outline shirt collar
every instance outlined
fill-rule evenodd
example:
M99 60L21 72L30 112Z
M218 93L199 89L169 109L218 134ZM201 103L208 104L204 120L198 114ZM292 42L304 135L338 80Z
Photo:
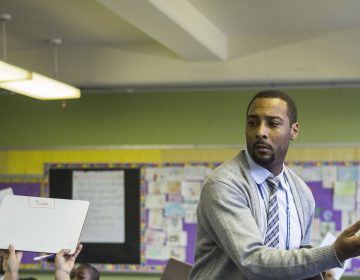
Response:
M252 159L247 150L245 150L245 155L250 167L250 171L253 178L258 185L263 184L270 175L274 176L274 174L270 172L270 171L259 165ZM280 180L281 186L285 188L286 189L288 189L288 187L285 180L284 173L284 165L282 169L282 170L278 176Z

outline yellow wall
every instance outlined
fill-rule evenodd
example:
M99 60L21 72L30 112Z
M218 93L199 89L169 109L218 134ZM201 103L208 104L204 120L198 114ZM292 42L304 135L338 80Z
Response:
M109 150L105 149L89 150L83 149L75 150L4 150L0 151L0 174L5 175L36 175L41 176L44 171L44 164L47 163L153 163L176 162L222 162L233 157L242 147L237 148L233 147L229 148L217 148L169 149L123 149ZM314 161L318 160L323 161L360 160L360 147L310 147L312 146L304 147L295 146L290 148L287 158L288 161Z

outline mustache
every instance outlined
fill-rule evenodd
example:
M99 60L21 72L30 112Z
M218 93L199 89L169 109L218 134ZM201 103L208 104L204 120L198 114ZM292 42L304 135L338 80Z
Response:
M272 149L272 146L262 141L258 141L253 144L253 148L257 148L258 146L263 147L270 149Z

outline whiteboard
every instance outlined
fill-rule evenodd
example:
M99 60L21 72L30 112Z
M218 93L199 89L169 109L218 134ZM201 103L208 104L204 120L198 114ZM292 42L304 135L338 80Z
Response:
M48 253L56 253L63 249L70 249L73 254L77 246L83 225L85 220L89 205L89 201L69 200L38 197L7 195L3 200L0 210L0 225L1 231L0 248L7 249L9 244L13 244L17 250Z
M53 198L68 199L74 199L74 196L82 200L88 200L85 196L94 196L95 202L98 196L102 197L103 191L113 189L113 193L119 194L124 193L123 198L119 197L114 200L111 204L116 203L116 208L111 208L110 215L117 215L122 211L120 207L122 203L124 218L117 216L117 222L123 227L107 227L111 233L102 231L98 233L103 236L88 236L82 234L85 233L86 220L80 237L84 246L81 254L78 258L79 262L110 264L139 264L141 251L140 228L140 194L141 170L138 166L118 164L78 164L48 164L49 181L49 196ZM73 186L74 181L78 181L77 174L91 174L96 183L90 182L88 178L81 178L80 185ZM90 216L91 208L93 203L90 199L90 205L86 219ZM98 206L99 213L94 213L97 215L102 213L101 205ZM100 240L96 242L85 241L85 236L87 240ZM111 240L124 240L124 242L115 242ZM106 196L112 200L108 193ZM119 231L124 229L124 234ZM105 238L110 241L104 242ZM109 178L104 178L109 174ZM103 203L104 199L99 200ZM122 239L119 235L123 235Z
M125 243L125 217L124 188L125 184L124 179L124 170L105 170L101 172L93 171L73 171L72 194L72 199L86 200L90 202L90 206L81 237L81 241L89 243Z

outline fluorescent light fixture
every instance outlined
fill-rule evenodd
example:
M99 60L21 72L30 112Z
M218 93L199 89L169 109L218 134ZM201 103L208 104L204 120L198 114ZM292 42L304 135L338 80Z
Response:
M3 82L15 81L22 80L30 79L32 74L28 71L2 61L0 61L0 83Z
M25 80L21 80L6 82L0 82L0 87L18 93L31 97L42 100L68 99L80 98L81 94L80 89L74 87L69 85L33 72L30 72L30 79Z
M2 61L0 61L0 87L11 91L42 100L65 99L80 98L81 93L79 89L61 82L30 71L25 70ZM11 15L7 14L3 14L0 16L1 24L1 32L3 44L3 55L5 61L6 59L6 22L11 19ZM51 41L54 45L55 72L57 75L57 46L63 42L60 38L56 38Z

